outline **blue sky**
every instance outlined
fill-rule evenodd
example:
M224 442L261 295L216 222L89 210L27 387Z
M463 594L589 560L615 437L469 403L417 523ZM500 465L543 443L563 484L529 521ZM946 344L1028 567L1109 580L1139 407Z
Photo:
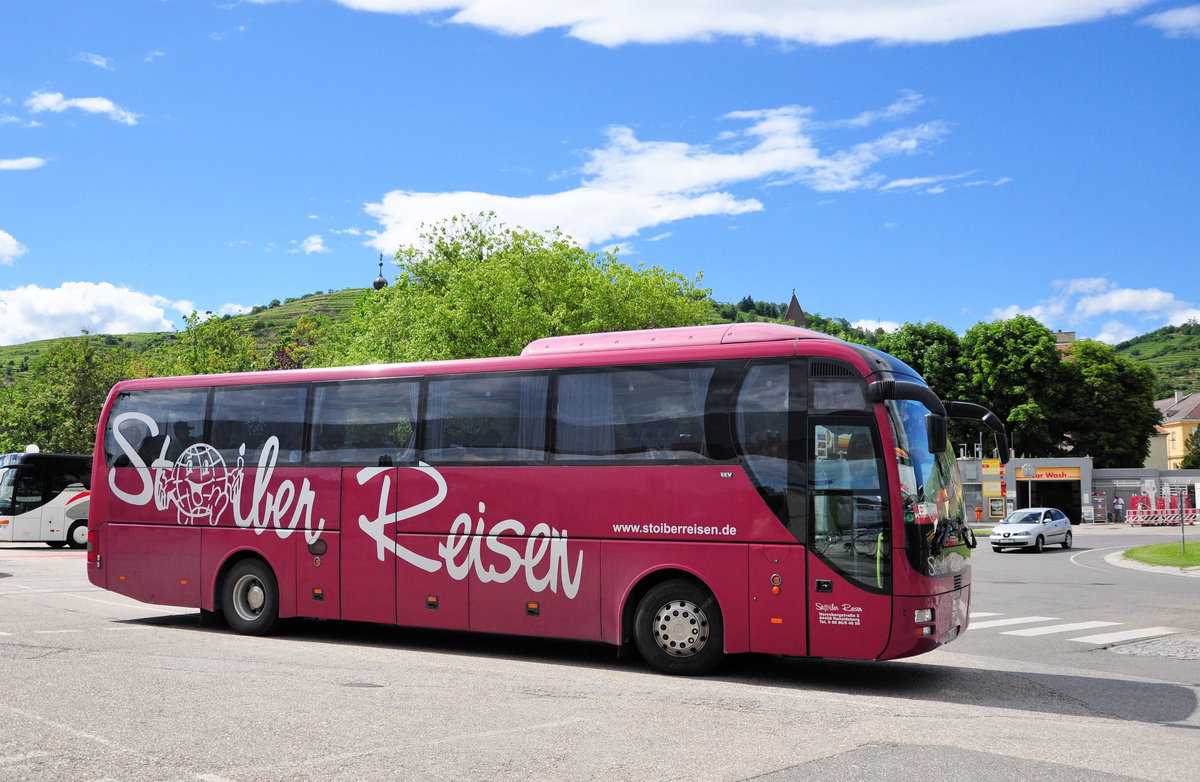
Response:
M0 10L0 345L73 334L169 330L194 309L226 313L313 291L367 286L400 245L417 241L421 224L490 209L505 224L542 231L558 226L592 251L616 247L622 261L699 274L716 299L785 301L794 289L803 308L868 326L935 320L961 333L975 323L1027 312L1053 328L1111 342L1200 317L1200 4L1130 0L789 0L549 0L306 0L263 2L8 0Z

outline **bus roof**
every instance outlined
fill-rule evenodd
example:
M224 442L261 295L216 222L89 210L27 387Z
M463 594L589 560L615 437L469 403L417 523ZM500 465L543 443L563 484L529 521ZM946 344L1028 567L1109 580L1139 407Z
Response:
M775 323L753 322L745 323L587 334L541 338L531 342L523 349L521 356L680 347L805 339L840 341L835 337L807 329Z

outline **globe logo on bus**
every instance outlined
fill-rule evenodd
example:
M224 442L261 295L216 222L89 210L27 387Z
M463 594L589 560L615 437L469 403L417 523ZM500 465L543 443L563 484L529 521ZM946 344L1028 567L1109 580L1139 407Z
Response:
M155 502L159 510L165 510L173 504L177 510L177 519L180 524L191 524L197 521L206 521L210 525L216 525L221 515L229 504L231 496L239 490L242 480L242 469L229 469L219 451L207 443L198 443L185 448L172 467L158 471L155 482Z

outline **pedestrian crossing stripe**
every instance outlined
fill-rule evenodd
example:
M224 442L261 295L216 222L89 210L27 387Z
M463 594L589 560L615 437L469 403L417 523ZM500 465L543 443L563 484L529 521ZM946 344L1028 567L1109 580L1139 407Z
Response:
M1066 640L1097 645L1104 645L1188 632L1184 629L1169 627L1152 627L1148 628L1117 630L1111 632L1070 638ZM999 634L1027 637L1032 637L1119 626L1124 623L1097 620L1061 624L1047 625L1010 630L1004 630ZM974 621L980 617L1002 617L1002 614L991 612L972 612L970 616L971 622L968 626L967 630L991 629L1018 625L1060 621L1056 618L1039 616L1012 617Z

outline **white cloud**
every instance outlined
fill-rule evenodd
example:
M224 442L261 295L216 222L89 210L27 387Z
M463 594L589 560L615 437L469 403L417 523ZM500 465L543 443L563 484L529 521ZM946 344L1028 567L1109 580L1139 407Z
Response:
M1095 338L1099 341L1114 345L1137 336L1141 333L1135 328L1120 321L1113 320L1105 323L1102 329Z
M216 313L217 316L235 315L233 316L242 315L248 313L253 309L249 306L233 303L226 303L220 307Z
M598 45L615 46L631 43L665 43L709 40L723 35L746 39L762 38L789 42L828 45L857 41L908 42L918 43L954 41L980 36L1085 22L1127 13L1149 4L1152 0L886 0L861 0L851 3L840 0L709 0L701 4L690 0L422 0L336 0L349 8L400 14L448 13L450 22L480 27L509 35L528 35L549 29L565 28L569 35Z
M38 168L42 166L47 162L45 158L29 157L12 159L0 159L0 170L29 170Z
M1139 22L1143 24L1162 30L1169 37L1175 38L1186 37L1200 37L1200 4L1173 9L1146 17Z
M166 312L170 309L181 315L190 313L193 307L189 301L175 301L107 283L67 282L54 289L43 288L32 285L0 291L0 344L6 345L79 334L83 328L95 333L117 334L171 330L173 325Z
M1078 316L1085 318L1108 313L1163 313L1180 308L1174 294L1154 288L1147 289L1115 289L1104 293L1083 297L1075 304L1075 311Z
M1004 319L1021 314L1032 316L1048 327L1096 333L1095 338L1105 342L1116 343L1169 324L1180 325L1191 319L1200 320L1200 311L1191 302L1180 299L1173 293L1155 288L1138 289L1124 288L1106 278L1095 277L1054 281L1057 294L1032 306L1011 305L993 310L992 317ZM1103 324L1095 323L1097 318L1108 318Z
M293 254L302 252L307 255L315 253L326 253L331 252L324 244L323 237L318 234L316 235L311 235L301 242L299 246L288 251Z
M902 325L892 321L885 321L870 319L852 321L851 326L869 331L873 331L877 329L881 329L886 332L896 332Z
M107 58L93 53L83 52L75 57L75 61L86 63L107 70L114 70Z
M610 127L606 146L588 151L578 188L521 198L470 191L435 193L397 190L386 194L379 203L367 203L364 210L382 224L383 230L373 235L370 245L386 253L418 240L420 227L463 213L495 212L504 222L539 231L559 227L583 245L595 245L638 234L641 230L692 217L743 214L764 209L759 199L734 195L726 189L737 184L777 185L800 184L820 192L848 191L877 187L884 177L871 169L885 157L917 154L940 139L948 130L944 123L933 122L892 131L878 138L826 155L817 148L808 118L811 108L787 106L768 110L731 112L723 119L748 123L742 131L722 133L716 145L699 145L680 142L639 140L630 127Z
M51 93L35 92L24 104L34 113L49 112L60 113L72 108L95 114L105 114L114 121L131 126L137 124L138 115L116 105L108 99L99 97L67 99L60 93Z
M153 61L159 58L166 56L165 52L159 50L155 50L147 53L147 54L143 59L143 61L148 63Z
M12 265L15 259L26 253L28 249L23 246L10 234L3 230L0 230L0 264L5 265Z

